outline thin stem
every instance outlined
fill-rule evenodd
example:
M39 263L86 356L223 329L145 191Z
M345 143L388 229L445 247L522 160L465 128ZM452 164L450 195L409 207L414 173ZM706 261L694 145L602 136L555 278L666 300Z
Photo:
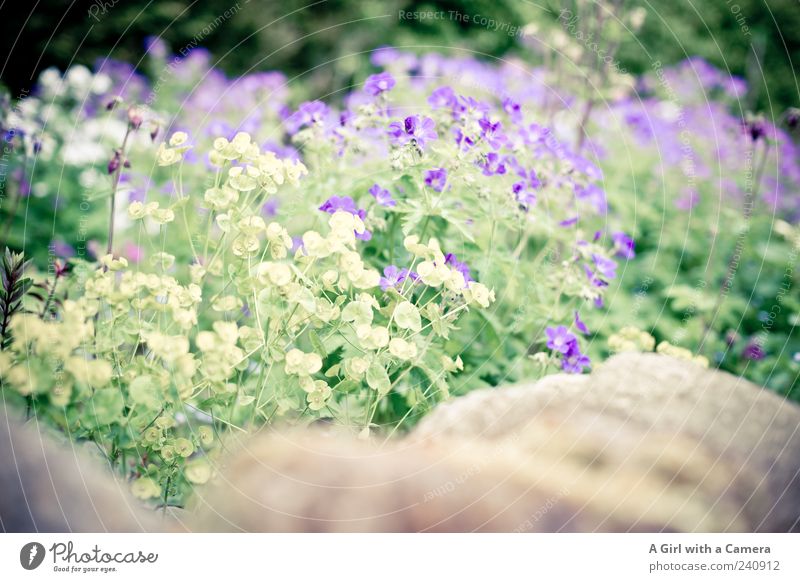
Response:
M50 289L47 297L40 314L40 318L43 319L45 318L52 302L55 296L57 284L59 278L57 273L54 273L52 285Z
M129 138L132 132L132 125L129 123L127 127L120 151L120 157L119 162L114 172L113 183L111 194L111 198L108 235L107 254L113 254L114 223L116 203L116 195L121 177L122 170L124 166L126 158L126 149Z

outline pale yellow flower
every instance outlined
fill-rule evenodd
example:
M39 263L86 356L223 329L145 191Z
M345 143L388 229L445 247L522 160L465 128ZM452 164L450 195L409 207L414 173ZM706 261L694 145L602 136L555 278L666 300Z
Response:
M494 290L490 290L484 285L473 280L464 291L464 298L470 303L476 303L484 308L488 308L491 303L496 300Z
M394 356L402 360L409 360L417 356L418 351L416 345L399 338L392 338L389 343L389 352Z
M259 240L256 236L250 235L242 234L233 241L231 248L234 255L241 257L253 256L253 255L257 254L260 249L260 244Z
M159 147L156 153L157 164L163 167L175 164L182 160L182 155L180 150L176 148L171 148L162 143Z
M189 482L194 484L201 485L207 483L210 479L212 474L212 470L210 465L206 459L194 459L186 464L184 471L184 474Z
M132 494L137 498L145 500L151 498L156 498L161 496L161 488L149 477L141 477L132 482L131 489Z
M182 457L186 458L192 455L194 451L194 446L191 441L185 438L179 438L174 441L173 445L177 454L178 454Z
M164 224L169 223L174 221L175 217L174 211L168 208L156 208L149 214L153 221L159 224Z
M349 303L342 309L341 316L342 321L352 323L357 326L367 324L371 324L373 320L373 311L372 306L365 302L361 301L353 301Z
M395 325L402 329L409 329L418 333L421 329L421 317L418 308L408 301L403 301L396 306L393 313Z
M319 372L322 366L322 359L317 353L305 353L298 349L293 348L285 355L285 373L291 375L306 376Z
M220 211L226 211L239 200L239 192L235 189L227 186L223 186L218 188L210 188L205 191L204 198L205 202L210 205L213 210Z
M389 342L389 335L388 331L385 327L365 325L356 326L356 334L362 347L369 350L376 350L385 347Z
M179 131L173 133L169 139L169 145L173 147L183 146L188 140L188 136L185 132Z
M317 231L307 231L302 237L304 249L308 256L315 258L324 258L330 255L331 251L331 248L328 242Z
M228 174L228 185L232 188L241 192L246 192L255 189L258 185L257 179L260 175L260 171L256 168L252 166L236 166L229 169Z
M343 369L345 376L349 379L357 381L362 380L369 366L369 363L367 359L360 357L346 358L343 363Z

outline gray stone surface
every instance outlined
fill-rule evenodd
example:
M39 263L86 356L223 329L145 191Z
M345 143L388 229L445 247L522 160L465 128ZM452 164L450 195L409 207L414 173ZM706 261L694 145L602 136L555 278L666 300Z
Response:
M60 445L54 436L36 422L35 418L23 423L18 410L11 410L0 404L0 530L7 532L120 532L158 531L163 525L161 519L129 495L126 483L116 480L99 459L99 455L91 455L84 448Z
M634 353L615 356L587 376L553 375L535 383L477 391L438 407L418 425L410 438L421 440L463 438L495 439L547 430L578 431L564 457L596 451L611 472L634 467L642 476L660 476L664 494L683 487L692 500L705 497L711 511L727 504L732 529L756 530L778 531L797 530L800 511L800 407L741 378L662 355ZM532 446L560 448L551 438L547 446L537 440Z

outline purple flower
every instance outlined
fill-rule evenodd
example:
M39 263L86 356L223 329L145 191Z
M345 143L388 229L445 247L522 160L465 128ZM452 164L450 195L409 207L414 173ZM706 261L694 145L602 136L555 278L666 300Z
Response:
M396 201L392 197L389 191L381 187L376 183L368 190L369 194L373 196L378 204L385 207L392 207L396 206Z
M390 265L385 267L383 271L384 276L380 278L379 283L382 290L385 291L392 287L394 287L399 284L399 270L395 265Z
M490 110L490 106L486 103L477 100L472 97L464 97L462 96L457 98L457 102L453 108L453 116L457 119L462 119L480 120L484 119Z
M469 150L475 144L474 140L462 132L460 128L456 128L454 132L455 136L455 141L458 146L460 150L465 152Z
M407 268L399 269L394 265L386 266L383 271L384 276L380 278L379 284L382 290L385 291L392 287L396 287L408 278L415 280L417 275L409 272Z
M353 214L360 214L352 198L347 196L332 196L319 207L319 210L332 214L338 211L344 211Z
M541 182L533 169L527 171L523 169L518 172L524 179L513 184L512 191L518 203L525 207L526 209L535 204L537 200L536 192L535 191L541 187Z
M745 347L742 353L743 358L756 361L764 359L766 354L762 348L758 343L754 342L749 342Z
M294 161L300 161L301 159L300 155L297 149L289 145L284 145L274 141L267 141L262 146L262 150L275 153L277 157L290 159Z
M617 264L614 260L606 258L600 255L592 254L592 258L598 273L605 279L612 279L616 277L616 270Z
M603 178L603 174L599 167L580 155L564 152L564 156L572 165L576 170L582 173L590 179L595 180L599 180Z
M145 38L145 52L152 54L155 57L161 59L166 58L168 51L166 44L161 37L155 36L149 36Z
M210 136L219 136L226 137L228 140L232 139L236 132L227 122L217 119L209 122L209 123L204 129L205 133Z
M10 144L13 144L14 139L16 135L23 136L24 132L20 129L12 128L5 131L3 136L3 140Z
M592 285L596 287L608 287L608 282L596 276L596 275L588 265L584 263L583 267L587 277Z
M576 327L579 331L585 335L589 335L591 333L585 323L581 320L579 316L579 312L576 310L574 313L574 322Z
M686 188L683 195L679 198L674 201L676 207L682 210L690 210L696 206L699 201L699 196L696 190L690 188Z
M291 134L295 133L305 126L311 126L317 124L322 124L330 112L326 104L320 101L303 102L296 112L288 117L285 121L287 127L287 131Z
M443 86L433 91L428 99L428 103L433 109L450 108L452 109L457 103L457 97L453 89L448 86Z
M590 366L591 362L587 356L581 353L577 338L573 334L569 332L565 326L559 326L555 328L549 327L546 329L547 341L547 347L562 354L562 369L568 373L581 373L585 367Z
M370 95L376 96L389 91L394 87L396 83L394 78L389 72L384 72L372 75L367 78L364 84L364 91Z
M340 113L338 118L340 127L347 127L355 117L355 114L351 111L347 110Z
M483 174L487 176L498 175L502 175L506 173L506 167L503 158L494 152L489 152L483 161L478 162L477 165L482 168Z
M749 134L753 142L755 142L764 137L766 133L766 122L760 117L744 120L743 125L745 132Z
M140 202L144 202L145 198L145 188L141 187L133 187L128 193L128 202L130 203L136 201ZM125 176L121 177L125 179Z
M546 332L547 340L546 344L549 349L565 354L569 352L573 344L577 345L577 339L564 325L553 328L553 327L546 328Z
M512 120L518 123L522 120L521 105L509 98L505 98L502 103L504 109L506 113L510 116Z
M140 263L144 255L144 250L139 246L131 242L126 242L123 252L123 256L133 263Z
M512 185L512 191L516 200L520 205L524 206L526 210L537 202L537 197L535 192L528 188L525 181L519 181Z
M389 46L384 46L378 48L372 52L370 59L371 64L379 67L392 66L393 68L407 70L416 66L417 62L417 57L411 53L399 51L393 47Z
M445 256L445 264L449 266L462 274L464 278L465 282L469 282L473 280L470 275L470 269L466 263L458 261L456 257L453 253L447 253Z
M616 255L629 260L635 258L635 243L633 239L623 232L614 232L612 235L612 239L616 253Z
M425 175L425 184L438 192L442 192L445 187L447 180L447 171L441 167L436 169L428 170Z
M413 115L405 118L403 122L395 121L389 125L388 133L393 144L400 146L405 145L413 140L420 149L424 148L426 142L434 140L438 138L435 128L435 122L429 117L421 117L417 115Z
M582 373L584 368L591 366L591 360L585 355L581 353L577 341L574 341L562 358L562 370L568 373Z
M49 247L53 253L58 257L67 258L73 257L75 254L75 250L72 246L61 239L57 239L52 241Z
M273 217L277 215L280 204L280 200L276 197L270 197L263 203L261 212L263 216L268 217Z
M606 214L608 207L605 192L599 187L593 184L586 185L588 186L575 185L574 190L576 197L580 200L586 200L592 205L599 214Z
M505 136L501 132L501 122L492 123L488 118L485 117L479 120L479 124L483 138L492 148L497 149L503 146L506 140Z

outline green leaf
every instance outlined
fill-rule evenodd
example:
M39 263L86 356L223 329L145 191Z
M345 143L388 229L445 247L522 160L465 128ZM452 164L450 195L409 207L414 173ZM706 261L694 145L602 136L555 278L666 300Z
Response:
M388 393L391 388L391 383L388 375L382 364L376 359L370 365L366 373L366 379L369 386L374 389L382 396Z
M336 386L336 390L341 392L348 393L354 391L362 386L361 382L356 381L352 380L344 380Z
M160 406L159 392L158 388L152 376L148 375L143 375L134 379L129 386L129 396L134 403L142 405L150 409L156 409Z
M468 216L463 213L450 211L452 210L443 209L440 214L447 222L450 225L460 232L465 239L471 242L474 242L473 234L468 230L467 222Z
M243 407L247 406L255 401L255 397L252 395L243 395L238 398L238 404Z
M326 350L322 341L319 336L314 330L310 330L308 334L309 339L314 349L322 358L326 358L328 354Z
M397 326L403 329L410 329L418 333L421 329L421 317L418 308L408 301L404 301L397 305L394 311L394 320Z
M96 392L89 402L87 412L90 422L95 426L111 424L121 418L124 405L123 397L120 391L116 388L107 388Z

